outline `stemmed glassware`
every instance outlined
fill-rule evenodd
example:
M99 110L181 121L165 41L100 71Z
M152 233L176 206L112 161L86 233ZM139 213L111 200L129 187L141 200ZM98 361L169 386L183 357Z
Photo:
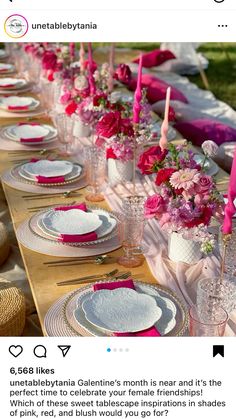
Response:
M143 262L143 258L141 256L141 246L143 235L145 219L144 218L144 203L146 198L144 196L132 195L124 198L122 202L123 213L117 215L119 230L119 235L120 241L122 245L124 253L117 261L120 265L131 268L140 266Z
M73 118L70 117L65 114L55 114L53 120L58 132L58 139L61 145L60 150L60 154L63 156L70 156L73 152L73 133L74 123Z
M99 202L104 200L104 197L102 193L104 185L106 172L106 153L104 148L100 148L96 146L92 145L84 148L84 154L86 171L88 184L89 186L87 187L88 193L86 196L86 200L93 202Z

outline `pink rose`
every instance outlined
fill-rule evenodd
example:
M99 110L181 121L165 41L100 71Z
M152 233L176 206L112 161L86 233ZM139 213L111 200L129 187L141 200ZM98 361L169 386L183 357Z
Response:
M111 112L106 114L105 114L98 123L96 127L96 132L98 136L103 136L101 137L109 138L119 133L121 126L121 116L119 112Z
M205 194L211 191L213 186L213 181L211 177L211 176L206 175L202 174L199 179L197 183L196 182L195 191L196 192L200 194Z
M153 218L157 216L158 215L162 214L165 209L165 204L164 200L160 195L156 194L155 195L149 196L146 201L145 204L145 217L148 218Z
M160 146L153 146L142 154L139 159L138 166L142 174L151 174L157 171L158 167L156 168L154 167L159 165L165 158L168 152L168 150L164 149L163 152Z
M119 65L114 74L114 78L121 82L125 84L129 84L129 83L131 79L132 74L130 69L128 65L124 64L119 64Z
M69 92L65 92L60 98L60 103L64 105L68 103L68 102L71 98L71 93Z
M55 70L57 65L57 57L55 53L51 51L45 51L42 58L42 68L45 70Z

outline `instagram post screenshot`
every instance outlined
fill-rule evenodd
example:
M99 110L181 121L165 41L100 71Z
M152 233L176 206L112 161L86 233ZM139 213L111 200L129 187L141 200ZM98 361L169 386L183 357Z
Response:
M0 0L0 346L1 372L0 377L1 419L88 417L194 419L200 418L233 419L236 414L235 384L236 315L236 0L149 0L146 4L121 0L116 4L107 0L59 1Z

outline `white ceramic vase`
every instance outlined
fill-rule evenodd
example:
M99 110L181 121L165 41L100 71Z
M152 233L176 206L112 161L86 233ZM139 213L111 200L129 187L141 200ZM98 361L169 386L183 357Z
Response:
M184 262L188 264L193 264L198 262L202 258L201 243L196 241L183 238L181 234L176 232L170 234L168 241L168 255L170 260L177 262Z
M73 133L75 137L80 138L85 138L90 136L91 134L91 128L89 124L84 124L79 118L75 118L77 119L74 122L74 128Z
M133 177L133 162L132 160L126 161L125 162L117 159L108 158L107 162L108 166L108 179L110 186L114 186L119 183L125 181L131 181Z

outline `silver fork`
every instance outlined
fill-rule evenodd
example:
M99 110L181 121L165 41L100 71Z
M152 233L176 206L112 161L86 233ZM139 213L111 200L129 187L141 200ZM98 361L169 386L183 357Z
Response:
M88 279L88 277L80 278L76 279L76 280L61 282L57 283L57 286L72 285L81 284L85 282L95 282L104 280L109 279L109 280L124 279L128 278L131 274L131 273L132 272L128 271L126 272L111 276L111 275L96 276L96 278L92 278Z

